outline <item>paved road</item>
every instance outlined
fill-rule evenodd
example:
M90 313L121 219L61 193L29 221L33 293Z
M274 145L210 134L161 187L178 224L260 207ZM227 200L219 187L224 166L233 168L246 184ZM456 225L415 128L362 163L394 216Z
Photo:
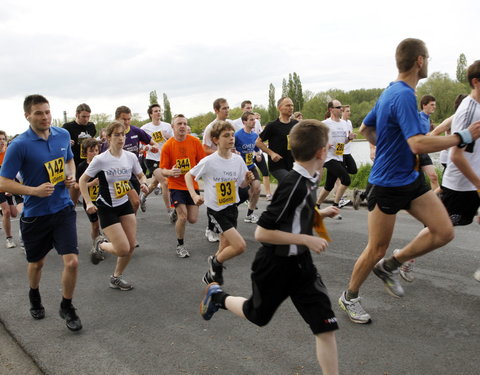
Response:
M25 272L26 263L19 249L2 249L0 260L0 280L2 287L0 319L11 334L43 373L56 375L89 374L143 375L156 374L254 374L299 375L316 374L320 372L314 356L314 339L289 300L284 303L268 326L259 328L224 311L219 311L210 322L203 321L197 311L203 287L201 278L206 269L206 257L215 251L216 245L208 243L204 236L206 217L202 207L199 223L188 227L186 242L193 257L179 260L175 254L175 234L158 197L152 195L146 213L139 213L139 247L126 273L136 286L130 293L108 288L108 276L113 271L114 259L112 255L96 267L88 261L89 238L88 223L82 209L78 208L78 229L81 253L79 280L74 301L85 328L77 334L68 331L59 317L61 259L52 252L48 257L41 286L41 290L47 315L43 321L33 321L28 312L28 291ZM478 354L480 350L480 284L472 278L473 271L480 266L479 229L476 225L458 229L456 239L448 246L419 260L416 267L416 280L411 285L405 285L406 295L403 299L392 298L385 292L381 283L374 275L369 278L362 291L364 306L372 316L373 323L365 326L352 324L337 305L337 299L347 282L354 262L366 243L366 211L345 208L342 222L328 221L328 228L334 240L326 253L313 257L329 289L340 326L337 336L341 374L388 374L457 375L478 373ZM247 240L248 252L227 264L225 289L231 294L249 296L249 268L258 244L253 240L254 225L239 221L239 228ZM420 230L421 226L405 214L400 214L391 249L402 246ZM15 360L17 355L7 354L4 344L0 341L1 374L28 374L27 370L5 366L5 358ZM245 206L240 208L240 217L245 216ZM3 340L9 338L0 331ZM267 202L261 201L260 210ZM17 359L22 364L29 360Z

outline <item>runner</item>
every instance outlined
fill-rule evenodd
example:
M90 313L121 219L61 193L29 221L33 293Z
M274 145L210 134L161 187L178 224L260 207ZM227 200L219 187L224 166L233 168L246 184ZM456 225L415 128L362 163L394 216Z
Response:
M235 143L234 129L233 125L225 121L218 121L213 126L210 133L213 141L217 146L217 151L201 160L196 166L185 175L185 181L191 196L196 205L200 206L205 202L208 215L215 226L215 230L220 236L219 247L215 255L207 258L209 269L202 279L206 285L214 281L223 285L223 266L224 262L244 252L246 248L246 242L237 230L238 209L236 204L239 200L238 188L248 186L254 179L253 173L249 172L241 156L232 153ZM205 199L195 191L194 178L198 181L201 177L204 183Z
M259 326L265 326L272 318L276 310L284 300L290 297L300 314L307 323L315 336L317 358L324 375L338 375L338 356L335 336L334 332L338 327L325 286L313 263L311 252L320 253L326 249L328 244L326 240L313 236L312 229L314 222L314 209L318 175L326 156L326 147L328 139L328 127L316 120L304 120L294 126L290 133L290 145L296 161L293 169L282 179L267 210L261 215L255 235L256 240L261 242L262 246L258 251L252 266L252 294L249 299L231 296L222 290L216 281L205 288L205 295L200 306L200 313L205 320L210 320L215 312L220 308L228 310L240 317L245 318ZM321 211L321 216L330 216L339 212L337 207L329 207Z
M86 160L80 163L76 171L76 180L79 181L81 177L88 167L91 162L95 156L99 154L100 148L100 141L94 138L90 138L83 141L82 146L84 148L86 155ZM83 207L91 224L91 233L92 243L94 243L96 238L100 235L100 227L98 219L98 216L96 212L92 214L88 213L85 201L83 198ZM96 200L98 196L99 190L98 178L94 177L87 182L88 193L93 204L96 204ZM76 183L76 189L80 191L79 183Z
M30 125L29 129L14 140L8 148L0 174L0 190L24 196L24 210L21 217L20 224L28 266L30 313L34 319L44 319L46 310L42 304L39 288L43 268L48 252L54 247L63 260L62 285L62 300L59 311L61 318L65 319L67 328L73 331L82 330L82 324L72 304L72 300L77 278L78 266L78 253L76 227L76 213L68 191L75 183L75 166L70 144L70 136L65 129L51 126L52 117L48 100L40 95L30 95L25 98L24 103L25 116ZM20 172L24 184L14 181L18 172Z
M447 212L436 195L425 184L423 174L415 170L416 154L433 152L453 146L467 144L480 137L480 122L473 124L468 128L450 136L427 136L423 125L420 121L416 106L415 89L420 79L427 77L428 67L428 51L423 41L416 39L405 39L397 46L396 55L398 77L381 95L375 106L363 121L364 127L363 133L369 142L376 145L376 155L369 179L372 186L368 199L368 244L356 262L347 290L340 295L339 304L354 323L368 323L372 320L360 304L359 289L372 270L383 281L388 292L395 297L403 297L404 291L398 279L398 269L404 262L439 248L452 240L455 234ZM402 249L388 258L383 258L386 253L393 233L397 211L405 209L426 227Z
M347 142L344 148L343 163L349 175L357 174L358 170L355 160L351 153L352 142ZM356 139L357 135L353 131L353 127L352 123L350 119L351 115L351 110L350 105L343 105L342 118L347 124L347 133L350 140ZM345 195L339 200L339 209L347 205L351 202ZM337 190L341 184L341 180L337 178L335 186Z
M184 115L178 114L173 117L172 124L174 136L167 141L162 148L160 160L160 166L162 174L168 178L168 185L172 203L175 207L177 214L177 220L175 225L177 240L176 252L179 258L185 258L191 256L184 243L185 228L187 221L192 224L197 221L199 208L192 199L188 191L185 181L185 174L198 164L205 155L201 142L193 136L187 134L187 120ZM198 184L194 181L194 188L198 191Z
M257 153L261 152L257 146L256 148L256 139L258 138L258 134L254 132L255 124L255 116L253 112L249 112L247 111L242 114L241 118L243 122L243 128L235 132L235 147L242 157L249 171L253 173L254 179L251 183L248 192L249 194L247 216L244 218L244 222L255 224L258 220L258 216L254 214L258 200L260 196L261 187L260 178L255 163L257 159Z
M126 137L125 133L126 127L118 121L114 121L107 128L107 136L109 147L107 151L94 157L79 181L80 190L85 200L87 214L98 213L100 224L109 241L108 243L102 236L97 237L91 252L91 260L93 264L97 264L104 259L102 252L106 251L118 257L114 272L110 277L110 288L126 291L133 289L133 285L122 276L133 255L136 242L136 220L133 208L128 198L128 192L133 189L129 182L133 174L138 179L141 188L144 192L148 190L146 180L136 155L124 150ZM95 206L88 191L88 182L97 175L99 191Z
M12 236L11 225L11 217L15 218L18 214L17 208L13 201L13 197L10 193L4 192L0 192L0 205L2 216L3 228L5 232L6 240L5 244L6 248L15 248L16 246ZM0 130L0 169L1 169L7 148L7 135L5 131Z
M161 173L159 169L160 153L162 146L167 140L173 136L171 124L161 121L162 113L161 108L159 104L151 104L147 111L149 116L152 121L149 123L142 126L141 129L151 136L154 141L158 144L158 152L153 152L150 146L145 146L147 153L145 160L145 164L148 170L147 174L147 178L153 178L149 186L149 192L146 194L141 193L140 201L141 201L140 205L142 212L146 212L146 200L149 194L157 188L160 182L162 195L171 223L176 222L176 212L171 206L167 180Z

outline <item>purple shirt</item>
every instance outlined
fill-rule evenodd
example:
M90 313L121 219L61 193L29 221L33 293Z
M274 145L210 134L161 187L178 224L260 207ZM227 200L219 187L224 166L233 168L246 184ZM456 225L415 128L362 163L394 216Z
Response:
M144 130L134 126L130 126L130 130L125 134L125 144L123 148L124 150L129 151L133 153L138 156L139 154L139 147L140 142L147 144L149 144L151 140L151 136L147 134Z

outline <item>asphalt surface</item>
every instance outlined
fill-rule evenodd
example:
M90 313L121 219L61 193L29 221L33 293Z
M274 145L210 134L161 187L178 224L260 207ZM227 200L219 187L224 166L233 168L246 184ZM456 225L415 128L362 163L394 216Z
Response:
M126 292L110 289L107 283L116 261L112 255L96 267L90 263L88 253L90 246L89 224L81 207L77 207L80 254L80 270L74 302L85 328L77 334L68 331L58 313L61 298L60 281L62 259L52 251L48 256L40 287L47 318L38 322L29 316L26 262L20 248L0 250L0 280L3 291L0 306L0 319L7 331L0 325L0 374L50 374L55 375L88 374L144 375L155 374L261 374L294 375L319 374L320 370L315 357L314 338L290 301L285 301L267 327L260 328L221 309L208 323L199 316L199 304L204 287L201 279L206 270L206 259L218 246L205 240L206 213L202 206L198 223L187 227L186 244L192 255L187 259L176 258L175 250L175 233L159 197L152 195L148 200L147 212L138 214L138 249L124 275L136 285L134 290ZM364 308L371 314L373 321L369 326L352 324L336 302L348 281L354 263L367 241L367 210L348 207L343 210L343 221L327 220L327 227L333 240L327 252L313 257L329 291L340 328L337 334L341 374L420 374L425 375L478 374L478 355L480 351L480 285L471 275L480 266L479 227L475 224L457 230L456 239L447 246L418 260L415 269L416 280L412 284L403 283L407 294L401 299L395 299L386 293L380 280L371 275L361 291ZM240 208L239 229L247 241L247 252L227 263L224 289L232 295L248 296L250 292L250 266L258 246L253 237L255 225L242 222L247 209L244 205ZM423 227L403 212L399 217L389 253L407 243ZM259 211L265 208L266 200L260 200ZM14 222L14 233L18 233L18 222Z

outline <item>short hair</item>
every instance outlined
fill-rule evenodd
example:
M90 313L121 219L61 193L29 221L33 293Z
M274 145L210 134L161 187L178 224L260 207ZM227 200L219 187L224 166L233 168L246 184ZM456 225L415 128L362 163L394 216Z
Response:
M314 158L315 154L322 148L326 147L328 142L328 137L329 127L320 121L313 119L308 119L299 121L291 130L289 136L291 151L295 160L300 161L308 161Z
M473 85L472 82L473 78L476 78L480 80L480 60L477 60L471 64L467 69L467 79L469 84L473 89Z
M42 95L34 94L35 95L30 95L25 98L23 106L25 114L26 113L30 113L31 109L33 105L42 104L49 104L48 100L43 96Z
M5 137L7 140L7 133L5 131L1 130L0 131L0 135L6 136Z
M175 114L172 118L172 125L174 124L176 119L179 118L185 118L185 120L187 120L186 116L182 114Z
M423 110L423 107L431 102L435 102L437 100L431 95L423 95L420 101L420 110Z
M244 100L241 104L241 109L242 109L248 104L252 105L252 102L249 100Z
M122 128L124 132L125 131L125 127L124 124L118 121L112 121L106 128L106 135L109 137L111 137L112 133L118 128ZM126 112L121 112L124 113Z
M409 71L414 65L416 61L419 56L423 56L424 58L428 58L428 52L427 48L425 44L422 40L413 38L407 38L400 42L400 43L397 47L395 56L396 60L396 64L399 72L401 73Z
M90 106L85 103L81 103L83 104L78 105L76 109L76 113L77 115L81 113L83 111L87 111L85 112L91 113L91 111Z
M248 116L252 115L255 116L255 113L250 111L247 111L243 113L241 117L242 122L248 120Z
M82 146L83 146L85 150L99 146L100 142L97 139L93 138L87 138L82 142Z
M230 122L224 121L216 121L212 126L212 128L210 134L211 138L219 138L221 134L223 131L230 130L235 131L234 127L233 126Z
M228 101L224 98L216 98L218 99L214 100L213 105L214 110L220 110L221 107L223 103L227 102Z
M456 111L463 100L463 99L467 97L469 95L464 94L460 94L456 96L454 103L454 109L455 113Z
M302 116L303 118L303 114L300 112L298 111L293 113L293 117L294 119L298 119L298 117Z
M283 96L285 97L281 97L277 102L277 108L281 106L280 105L284 102L283 101L287 99L292 99L287 96Z
M131 110L126 106L119 106L115 111L115 119L119 118L121 114L125 113L127 114L131 114Z
M157 103L153 103L155 104L152 104L148 107L147 112L150 118L151 119L153 111L153 108L158 107L159 107L161 111L161 106Z

